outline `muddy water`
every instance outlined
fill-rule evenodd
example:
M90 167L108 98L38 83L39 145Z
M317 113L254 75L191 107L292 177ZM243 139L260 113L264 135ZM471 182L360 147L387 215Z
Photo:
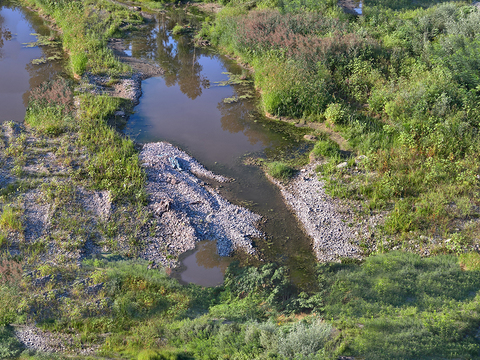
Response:
M225 85L229 77L228 73L239 76L247 74L234 62L210 49L194 47L189 35L172 35L172 29L177 23L185 25L196 21L194 16L187 17L182 10L157 16L157 22L144 31L132 35L126 42L128 55L155 62L165 69L165 75L147 80L142 83L143 95L125 131L139 142L168 141L188 152L212 171L235 179L233 183L224 184L220 191L230 201L242 205L263 216L264 220L262 227L267 236L266 240L257 240L256 245L265 260L280 262L289 266L296 282L304 285L311 282L315 260L311 248L311 240L304 235L296 219L286 207L277 188L269 182L258 167L245 165L245 158L258 157L268 159L282 159L308 150L308 145L302 141L304 132L292 125L281 123L267 119L258 113L258 98L251 84ZM214 247L198 244L196 252L181 257L184 270L179 276L182 281L206 285L217 284L224 270L227 260L214 256L199 255L214 251Z
M61 61L48 61L42 64L33 64L32 59L47 58L52 55L52 47L26 47L27 43L37 42L37 37L31 33L38 33L45 36L54 35L39 17L32 12L20 7L9 1L0 0L0 119L0 123L9 120L20 122L24 120L25 112L29 96L29 91L43 82L56 77L62 70Z

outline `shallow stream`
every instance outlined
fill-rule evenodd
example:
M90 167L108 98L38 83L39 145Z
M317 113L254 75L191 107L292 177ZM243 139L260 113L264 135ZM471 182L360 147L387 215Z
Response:
M63 60L46 60L54 56L58 56L60 50L50 46L39 46L34 44L38 39L37 33L46 38L54 37L54 33L37 14L17 5L13 1L0 0L0 118L0 122L8 121L23 122L29 97L30 90L36 87L46 80L53 79L63 70Z
M308 151L309 145L303 141L303 130L292 125L268 119L259 113L258 98L252 84L239 81L248 73L233 61L209 48L194 46L191 35L173 35L172 30L175 25L194 25L199 16L191 6L188 15L183 9L156 15L156 21L145 29L134 33L125 42L128 55L156 63L166 71L163 76L151 78L142 83L143 94L124 132L141 143L165 140L188 152L206 167L216 173L236 179L224 185L219 190L229 201L246 207L263 216L262 229L267 235L265 240L259 239L256 243L265 261L276 261L289 266L295 282L304 286L311 282L315 260L311 247L311 241L303 232L297 220L285 205L278 189L265 176L259 167L244 164L247 157L257 157L271 160L285 158ZM185 254L181 258L183 271L177 274L180 280L207 286L221 283L227 260L214 255L215 247L200 244L195 251ZM240 84L233 85L229 79L237 80ZM247 263L253 259L243 257L242 261Z

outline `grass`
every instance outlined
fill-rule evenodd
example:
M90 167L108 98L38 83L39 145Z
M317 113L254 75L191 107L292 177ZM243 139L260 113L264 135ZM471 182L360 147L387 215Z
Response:
M267 166L267 171L269 175L277 179L282 180L287 180L293 176L295 172L296 171L284 163L277 161L273 161L275 162L268 163Z
M478 232L474 222L457 228L460 219L476 219L476 138L473 130L477 116L477 91L449 71L448 64L432 65L418 54L431 54L433 63L443 56L455 57L464 50L443 54L436 46L467 27L459 25L470 16L447 5L394 13L381 8L365 8L366 17L347 24L332 3L304 2L304 6L323 11L305 15L294 1L281 4L283 13L270 10L249 15L241 2L236 2L217 17L210 34L220 44L240 54L256 67L255 80L264 90L264 107L274 114L329 120L367 158L358 164L349 160L346 168L337 168L339 148L324 135L315 145L316 155L331 158L322 169L324 177L344 195L363 200L372 211L381 209L390 211L382 231L387 237L375 244L378 252L360 263L350 262L317 265L318 288L305 293L291 285L288 269L273 264L241 268L234 264L228 269L223 286L212 288L182 286L164 270L149 269L147 261L131 259L140 248L137 233L148 229L148 215L142 210L145 197L144 178L133 143L119 135L107 122L117 109L129 106L120 99L80 95L80 115L73 125L70 120L68 86L49 84L45 89L62 96L38 97L29 109L29 128L7 145L1 160L19 170L19 184L32 181L26 166L36 151L51 152L70 168L68 175L42 175L41 198L51 206L53 228L48 238L21 245L24 271L39 270L31 276L11 277L12 271L0 262L0 325L31 321L46 330L75 338L68 346L71 353L78 353L81 346L100 345L99 357L133 359L253 359L284 358L335 359L341 356L374 359L448 358L478 358L480 346L476 333L480 324L479 281L479 254L465 251L475 245ZM89 71L114 75L124 71L105 47L106 38L137 22L137 15L102 1L44 3L35 1L64 28L63 45L72 53L71 72ZM83 260L81 266L65 259L39 263L38 253L54 243L70 252L80 251L88 239L113 252ZM94 219L76 202L80 187L85 191L108 190L115 199L115 209L107 220ZM1 233L22 230L21 211L13 207L30 187L12 186L1 191ZM20 351L9 327L0 327L0 356L34 360L49 357ZM430 246L436 240L438 253L456 253L428 258L403 252L380 253L389 247ZM259 43L258 35L248 31L258 25L289 32L289 39L273 34L263 34L275 46ZM272 174L284 179L294 173L286 163L276 162L269 165ZM35 285L33 277L52 276L44 286ZM438 33L437 19L448 28L449 34ZM437 35L421 48L417 47L429 33ZM291 42L300 51L281 50ZM308 39L315 53L301 46ZM276 5L262 0L260 8ZM473 66L469 59L461 70ZM331 14L339 14L339 20L332 20ZM445 12L449 21L440 21Z
M144 21L138 13L128 10L124 7L103 0L99 1L93 0L78 2L63 1L47 2L36 0L24 0L24 2L39 9L45 14L51 16L55 21L57 26L62 29L62 45L69 53L70 70L74 76L78 78L86 71L94 73L106 73L113 76L130 71L128 67L117 60L110 49L106 47L108 38L118 35L123 31L132 29ZM121 28L123 24L128 24L127 27Z
M208 359L226 358L291 359L301 356L314 359L333 359L344 356L374 359L444 358L468 359L477 357L480 346L476 334L480 321L480 280L478 266L464 265L478 262L478 253L466 254L459 257L448 255L425 258L410 253L392 252L370 257L360 264L351 262L322 264L317 265L318 290L306 294L291 286L287 269L270 264L258 267L240 268L234 264L227 271L225 285L215 288L203 288L193 285L183 286L162 271L147 268L148 263L140 260L126 260L111 256L84 260L82 268L52 265L43 273L58 275L54 291L70 290L69 297L37 296L50 288L36 288L24 280L17 293L23 299L11 314L24 316L50 331L82 334L82 345L101 343L100 356L111 358ZM100 291L93 293L86 292L89 285L103 284ZM87 279L84 284L74 279Z
M370 257L360 266L342 265L325 265L320 267L320 278L327 284L332 284L328 295L325 299L325 317L335 319L348 329L342 337L345 342L345 353L355 355L368 354L369 359L439 358L473 358L478 356L479 343L475 336L475 332L480 322L480 305L477 293L480 288L478 270L462 270L456 258L452 256L441 256L423 259L417 255L397 252Z
M16 209L11 206L5 206L2 210L0 217L0 230L9 231L14 231L21 232L23 229L21 219L21 213Z

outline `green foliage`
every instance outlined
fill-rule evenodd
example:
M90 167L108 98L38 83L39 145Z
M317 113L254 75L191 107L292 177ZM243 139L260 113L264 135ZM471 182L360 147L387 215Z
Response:
M281 162L277 161L268 164L267 167L268 174L277 179L286 180L293 176L294 172L294 169Z
M96 73L107 73L114 75L128 71L128 67L115 58L112 51L107 46L107 41L110 37L121 35L120 27L123 23L136 24L142 24L143 18L136 12L128 10L124 7L103 0L75 1L59 1L23 0L31 6L41 8L44 13L55 18L57 24L62 30L62 43L69 53L70 66L74 75L80 76L87 70Z
M122 103L121 99L104 96L81 95L81 109L83 113L80 123L80 141L93 155L88 164L87 171L97 187L110 190L115 197L121 196L142 202L146 199L143 187L145 176L138 159L138 154L131 140L121 137L114 129L107 125L106 121Z
M343 105L339 103L330 103L325 110L324 115L325 119L330 123L335 124L344 124L348 119L348 113Z
M349 334L345 339L352 355L359 356L366 356L371 359L439 358L469 358L478 354L479 346L474 334L480 323L480 300L477 294L480 289L480 279L478 271L462 271L455 256L440 256L424 259L417 255L397 252L387 254L369 257L361 266L347 265L319 265L319 278L322 285L329 287L325 310L325 317L337 319L347 329L344 335Z
M302 322L295 324L290 331L281 338L279 342L279 353L288 359L301 358L308 358L312 355L317 355L319 359L320 357L326 354L322 351L326 342L328 341L332 334L332 327L328 324L320 321L316 321L310 324Z
M480 142L477 131L480 120L478 109L479 64L477 54L480 13L477 8L459 3L438 4L434 1L415 2L407 1L364 3L364 15L351 22L342 17L334 19L329 11L307 12L316 6L308 1L284 1L271 5L284 11L253 9L249 11L238 3L233 2L218 15L208 32L212 42L239 56L255 68L255 83L262 91L262 104L266 112L274 115L308 119L324 118L342 133L354 150L370 159L353 171L335 170L334 161L329 166L327 185L333 195L367 200L369 209L394 210L387 219L386 233L413 239L418 232L449 238L454 232L454 219L466 219L480 214L473 210L479 203L478 163ZM336 157L339 148L323 138L315 147L314 155ZM461 245L446 251L460 251L474 244L468 241L461 241ZM449 204L464 204L453 211L448 210Z
M5 206L2 210L0 217L0 230L18 231L22 231L23 229L21 218L21 214L19 210L15 209L11 206Z
M8 359L15 358L21 353L22 349L22 345L15 337L13 331L8 328L0 326L0 358L4 359Z
M315 156L320 157L334 157L339 155L340 153L340 148L338 144L332 140L328 138L324 139L326 140L321 140L317 141L312 151Z
M74 122L72 117L64 114L64 108L59 106L39 106L35 104L31 104L27 111L25 119L26 123L35 128L39 133L54 137L61 134L71 127L73 127Z
M466 253L459 255L459 260L461 267L468 271L480 271L480 254L476 252L468 252L470 253Z

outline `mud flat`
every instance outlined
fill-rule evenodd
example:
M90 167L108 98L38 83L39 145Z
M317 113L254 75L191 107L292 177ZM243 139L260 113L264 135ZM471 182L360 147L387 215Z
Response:
M245 208L230 203L218 194L216 190L202 179L209 180L220 183L229 181L228 178L216 175L206 169L192 157L167 142L145 143L140 155L147 176L146 189L149 196L149 206L152 211L157 222L157 236L147 238L147 246L142 256L152 262L165 264L164 254L169 253L176 256L195 247L195 242L203 240L216 240L218 255L227 256L238 250L253 254L255 250L251 241L264 235L255 227L261 217Z

